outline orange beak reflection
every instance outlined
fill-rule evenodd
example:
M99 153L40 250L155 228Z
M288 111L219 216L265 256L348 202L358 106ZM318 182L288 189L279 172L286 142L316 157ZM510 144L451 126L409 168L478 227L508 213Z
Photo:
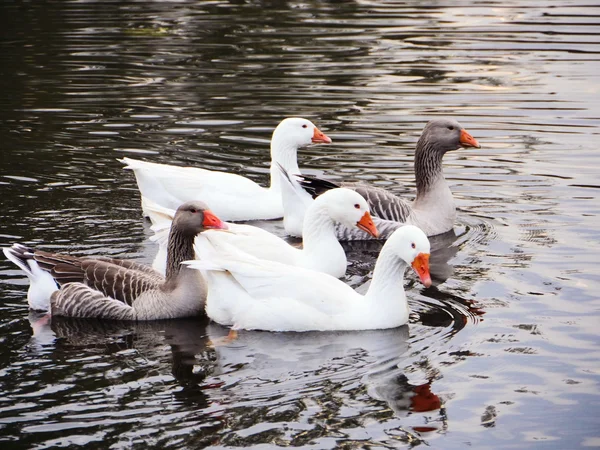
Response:
M204 213L203 227L209 229L228 229L227 224L217 217L213 212L209 210L205 210Z
M313 135L312 140L313 143L327 143L327 144L332 142L331 138L330 138L322 132L316 127L315 126Z
M357 223L356 226L360 229L366 232L372 236L376 238L380 235L377 229L369 212L367 211Z
M480 145L477 140L470 135L465 129L462 129L461 132L459 140L462 146L465 147L471 147L480 148Z
M426 288L430 287L432 283L429 266L429 260L430 254L423 253L419 253L415 258L411 265L414 270L418 275L421 281Z

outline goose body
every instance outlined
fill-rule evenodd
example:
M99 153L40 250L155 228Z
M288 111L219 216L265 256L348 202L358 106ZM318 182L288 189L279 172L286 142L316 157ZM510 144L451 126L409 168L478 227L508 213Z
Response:
M354 191L342 187L328 191L311 203L305 216L303 248L297 248L279 237L260 228L242 224L228 224L227 231L204 232L196 238L196 246L202 250L197 253L210 259L209 255L213 248L219 250L225 245L233 246L260 259L275 261L299 267L309 268L326 273L338 278L345 275L347 263L346 255L343 248L336 237L336 224L339 223L349 228L356 228L376 237L377 231L370 215L368 205L362 196ZM168 219L169 211L149 204L147 209L157 231L154 240L158 241L160 249L152 266L158 271L163 270L166 258L166 236L170 223Z
M417 191L415 200L411 202L383 189L364 184L350 185L343 185L360 193L368 202L376 224L380 232L380 238L385 239L404 223L420 227L429 237L452 230L456 219L456 208L452 193L443 173L442 160L445 153L463 147L480 147L479 143L456 121L451 119L434 119L426 125L417 144L415 154L414 167ZM339 186L334 183L314 177L298 175L297 180L306 191L303 198L306 205L308 196L315 197L328 190ZM352 229L340 228L337 236L341 240L365 239L363 235L357 235ZM283 195L284 209L288 210L289 196ZM301 214L302 210L295 203L296 215ZM292 234L298 233L297 227L289 229Z
M181 203L192 200L202 200L210 206L219 218L228 221L263 220L282 218L283 212L277 164L280 164L293 173L300 173L297 162L297 152L299 148L312 143L330 143L331 139L323 133L311 121L301 118L287 118L282 121L273 132L271 143L271 186L266 188L245 177L234 174L191 167L182 167L153 163L127 158L120 159L128 169L133 169L142 198L142 206L146 215L145 206L146 200L164 207L175 210Z
M367 294L363 296L341 281L329 275L316 271L258 259L231 246L206 260L184 262L189 266L201 270L208 284L206 312L211 319L223 325L229 325L236 329L253 329L269 331L352 330L381 329L398 327L408 322L409 312L403 285L403 276L406 266L410 265L416 270L425 286L431 285L428 262L430 248L428 239L421 230L413 226L405 226L393 233L382 249L376 264L372 281Z
M203 313L206 294L206 284L197 272L181 265L181 262L195 256L193 244L195 235L209 228L222 228L226 226L199 201L184 203L177 210L169 237L166 277L147 266L130 261L104 257L79 257L30 249L19 244L3 249L7 258L23 269L30 280L28 302L31 309L50 311L52 315L86 318L97 318L127 320L147 320L194 316Z

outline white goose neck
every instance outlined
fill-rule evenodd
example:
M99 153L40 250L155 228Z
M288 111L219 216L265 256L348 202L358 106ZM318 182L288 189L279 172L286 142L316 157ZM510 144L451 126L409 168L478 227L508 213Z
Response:
M298 145L289 142L289 140L284 136L274 133L271 142L271 164L270 169L271 185L271 189L279 191L281 190L281 185L279 171L277 163L281 164L286 171L290 174L300 174L297 159Z
M308 209L304 218L303 233L303 251L310 262L313 269L323 271L337 277L343 276L346 271L347 262L346 255L336 236L336 231L335 223L328 213L326 205L315 200Z
M372 280L365 298L366 301L381 310L385 310L392 311L401 308L406 310L408 316L408 307L404 290L404 273L407 265L403 260L398 257L389 245L384 245L381 251L376 263Z

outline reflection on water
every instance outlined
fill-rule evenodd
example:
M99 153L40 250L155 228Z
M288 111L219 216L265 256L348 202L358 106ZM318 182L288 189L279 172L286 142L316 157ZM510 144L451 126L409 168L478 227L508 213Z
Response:
M444 114L455 117L480 140L482 149L462 149L444 157L444 170L460 211L455 231L432 240L432 288L426 289L408 272L405 286L413 316L407 328L360 333L294 334L242 333L235 342L223 341L227 329L193 321L132 324L61 320L29 315L25 305L26 279L12 266L0 260L0 443L31 448L86 445L120 448L197 448L213 445L306 445L314 448L428 446L436 448L573 448L598 445L598 302L597 243L600 237L597 168L599 42L597 2L586 0L482 2L296 2L292 1L122 2L60 2L0 3L7 38L0 41L2 55L0 117L2 143L0 233L1 245L17 242L78 254L107 254L151 263L155 251L146 222L142 221L134 179L116 160L125 155L161 162L225 170L267 182L270 132L285 115L312 118L333 140L332 146L303 148L298 157L301 170L337 181L363 181L409 196L415 191L412 159L417 139L427 119ZM360 290L366 288L381 242L345 243L350 265L346 281ZM281 235L281 221L258 224Z

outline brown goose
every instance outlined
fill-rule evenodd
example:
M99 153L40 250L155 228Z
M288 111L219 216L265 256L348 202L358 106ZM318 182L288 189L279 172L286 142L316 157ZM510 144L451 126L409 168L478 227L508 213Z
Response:
M223 229L227 226L208 209L204 202L193 201L182 204L176 211L169 237L166 278L149 267L135 262L104 257L77 257L31 249L19 244L3 249L5 256L26 272L30 280L28 299L30 307L37 310L50 310L51 314L60 316L128 320L151 320L195 316L203 313L206 296L206 284L197 271L181 265L182 261L194 259L194 237L206 229Z
M479 143L455 119L439 118L427 123L416 146L414 165L417 192L415 200L410 202L383 189L363 184L343 185L360 193L367 201L373 215L382 220L373 219L380 233L380 238L385 239L402 224L409 224L418 226L429 236L441 234L452 229L456 218L456 209L452 194L443 173L442 160L446 152L467 147L480 147ZM303 202L298 201L298 194L295 201L283 195L284 210L299 212L302 203L306 204L310 195L314 198L325 191L340 186L332 182L299 174L296 178L305 191ZM364 235L345 228L338 228L338 238L342 240L365 239ZM286 225L286 231L290 231Z

